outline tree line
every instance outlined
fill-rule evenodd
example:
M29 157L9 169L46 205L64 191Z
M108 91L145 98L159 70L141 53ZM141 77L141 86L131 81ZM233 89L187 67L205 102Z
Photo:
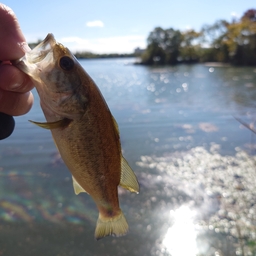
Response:
M234 18L231 22L224 20L218 20L212 25L204 25L200 31L190 30L184 31L176 30L172 28L164 29L160 27L156 27L149 35L147 41L147 48L141 56L141 63L148 65L172 65L180 63L214 62L230 63L234 65L256 65L256 9L248 9L239 20Z
M89 59L106 58L119 58L134 57L134 55L133 53L129 54L110 53L108 54L100 54L89 52L83 51L81 52L75 52L74 55L79 59Z
M85 51L78 51L74 53L75 57L79 59L89 59L106 58L118 58L133 57L136 55L133 53L128 54L124 53L125 54L119 53L112 53L106 54L108 53L103 54L91 53L93 52ZM42 40L40 39L36 42L32 43L28 43L29 47L32 49L38 45L38 44L42 42Z

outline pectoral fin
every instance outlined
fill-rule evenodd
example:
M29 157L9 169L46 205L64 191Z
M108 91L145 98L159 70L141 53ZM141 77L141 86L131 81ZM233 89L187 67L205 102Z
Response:
M74 177L72 176L74 190L76 195L77 195L82 192L89 193L83 189L78 183Z
M128 190L132 192L139 193L139 185L136 177L134 173L124 157L122 155L121 157L121 176L120 183L119 185Z
M42 128L46 129L50 129L63 128L67 126L68 126L68 125L72 120L65 118L54 122L48 122L40 123L42 122L37 122L30 120L29 121L34 124Z

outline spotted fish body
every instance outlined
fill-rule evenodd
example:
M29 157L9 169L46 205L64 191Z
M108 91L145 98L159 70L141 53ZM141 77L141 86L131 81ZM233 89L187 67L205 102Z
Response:
M86 192L91 195L96 204L99 211L99 216L96 227L95 234L96 239L109 235L121 236L126 234L128 230L128 225L119 205L117 186L119 185L133 192L139 193L139 186L136 177L126 161L122 155L118 127L99 89L90 77L80 65L76 59L69 50L62 45L56 42L52 34L49 34L42 43L29 52L21 59L14 64L20 69L31 77L34 82L40 98L41 106L47 121L46 123L32 122L39 126L51 130L54 141L64 161L72 175L75 193Z

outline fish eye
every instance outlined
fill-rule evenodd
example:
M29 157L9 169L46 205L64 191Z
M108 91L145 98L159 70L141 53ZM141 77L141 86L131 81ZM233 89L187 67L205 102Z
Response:
M59 63L60 67L64 70L68 71L72 70L75 64L74 63L73 59L69 58L71 57L65 56L61 58L60 57Z

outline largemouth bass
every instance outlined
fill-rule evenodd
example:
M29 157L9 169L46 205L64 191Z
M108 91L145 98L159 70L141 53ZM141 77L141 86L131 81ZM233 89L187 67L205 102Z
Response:
M43 123L31 121L42 128L50 129L54 140L63 160L72 174L74 190L77 195L81 192L86 192L92 197L96 204L99 211L99 215L96 226L95 233L95 238L99 239L107 235L121 236L126 234L128 230L128 225L119 205L118 192L117 187L119 185L133 192L139 193L139 186L135 175L122 155L118 127L100 91L94 82L82 67L70 51L59 42L58 44L51 33L44 40L30 52L26 53L24 57L14 63L15 66L30 76L34 83L40 98L40 103L47 122Z

